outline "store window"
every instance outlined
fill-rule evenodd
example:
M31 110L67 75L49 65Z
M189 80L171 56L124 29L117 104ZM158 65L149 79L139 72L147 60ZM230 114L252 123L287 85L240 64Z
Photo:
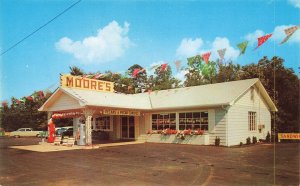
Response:
M249 131L255 131L256 129L256 112L248 112L248 121Z
M161 130L169 128L175 130L176 128L176 114L174 113L166 113L164 114L152 114L152 130Z
M206 130L207 132L208 128L208 112L189 112L185 113L179 113L179 130L185 130L189 129L194 130L199 130L197 129Z
M112 127L111 117L109 116L103 116L105 117L100 117L96 118L95 123L95 128L94 130L108 131L112 131L113 130Z

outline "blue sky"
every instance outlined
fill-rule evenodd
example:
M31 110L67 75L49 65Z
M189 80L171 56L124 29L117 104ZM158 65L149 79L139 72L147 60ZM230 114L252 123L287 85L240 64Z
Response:
M207 51L212 51L212 59L217 58L216 49L227 48L225 56L226 60L232 59L235 63L243 64L256 63L264 54L270 58L275 55L282 57L285 61L285 66L298 72L300 52L300 28L286 44L282 45L277 44L284 38L284 28L300 24L300 0L283 0L279 1L271 0L232 1L228 0L178 1L110 1L83 0L60 17L14 48L0 57L1 63L0 79L1 85L0 100L9 100L12 96L18 98L29 95L37 90L55 89L59 84L59 73L69 73L69 66L75 65L88 72L111 70L115 72L124 72L133 64L137 63L144 67L149 67L154 64L166 62L173 66L173 74L181 80L185 72L176 72L174 62L176 60L182 60L182 66L186 66L186 58L196 54L201 54ZM77 0L50 1L26 0L22 1L12 0L1 0L0 5L0 48L2 52L51 19ZM257 50L253 51L257 43L256 38L269 33L273 33L272 37L262 46ZM238 56L237 44L246 40L250 42L245 55Z

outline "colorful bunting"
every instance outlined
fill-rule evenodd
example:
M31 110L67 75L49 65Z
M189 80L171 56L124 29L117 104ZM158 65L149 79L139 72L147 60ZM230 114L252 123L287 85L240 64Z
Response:
M286 35L286 36L282 42L279 44L282 44L288 41L289 38L298 30L299 26L295 26L288 28L284 30Z
M167 65L166 63L165 63L161 65L161 70L162 72L166 71Z
M15 100L16 102L16 104L21 104L21 101L17 99Z
M208 64L211 53L212 52L208 52L203 54L202 53L202 57L206 64Z
M189 66L190 65L192 65L194 63L200 63L201 61L201 56L200 55L196 55L196 56L188 58L187 58Z
M264 36L258 38L258 44L256 48L253 50L256 50L258 48L269 39L272 35L273 34L268 34Z
M43 99L44 98L44 94L43 91L39 91L39 95L40 99Z
M135 78L136 78L136 77L140 71L140 69L136 68L135 68L132 73L132 77Z
M240 54L238 55L240 55L244 54L247 48L248 42L249 41L247 41L237 44L237 46L240 50Z
M8 105L9 104L5 101L2 102L2 107L7 107Z
M26 99L30 101L33 101L33 97L31 96L27 96Z
M217 51L221 60L223 60L226 52L226 48L222 49L221 49Z
M175 60L175 63L177 71L180 71L181 65L181 61L177 60L176 62Z
M93 79L97 79L101 77L102 76L104 75L100 73L97 73L93 78Z

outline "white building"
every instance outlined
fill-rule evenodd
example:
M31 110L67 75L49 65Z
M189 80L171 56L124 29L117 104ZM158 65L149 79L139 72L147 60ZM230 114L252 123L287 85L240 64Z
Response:
M155 92L129 95L110 92L104 92L73 87L69 88L61 85L39 110L48 112L49 116L54 113L62 113L79 112L85 115L86 125L87 143L91 145L91 130L100 130L107 131L112 139L143 139L149 142L179 143L207 145L215 143L215 137L221 138L221 145L228 146L238 145L241 142L246 143L246 138L255 136L258 139L265 139L268 132L271 132L271 112L278 111L259 79L244 80L213 84L159 91ZM184 140L177 139L174 135L167 136L160 134L147 134L148 130L155 131L167 128L182 130L190 129L194 130L199 128L205 131L204 135L194 136ZM73 118L75 129L80 118Z

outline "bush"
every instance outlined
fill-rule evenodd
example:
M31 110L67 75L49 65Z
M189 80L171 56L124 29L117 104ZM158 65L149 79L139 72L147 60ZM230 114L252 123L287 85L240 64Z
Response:
M249 136L246 140L246 144L248 145L251 144L251 138Z
M256 144L257 142L257 137L253 136L252 141L253 144Z
M244 145L243 144L243 142L240 142L240 146Z
M216 136L215 141L215 146L219 146L220 144L220 138Z
M269 142L267 143L271 142L271 136L269 130L266 137L266 142Z

